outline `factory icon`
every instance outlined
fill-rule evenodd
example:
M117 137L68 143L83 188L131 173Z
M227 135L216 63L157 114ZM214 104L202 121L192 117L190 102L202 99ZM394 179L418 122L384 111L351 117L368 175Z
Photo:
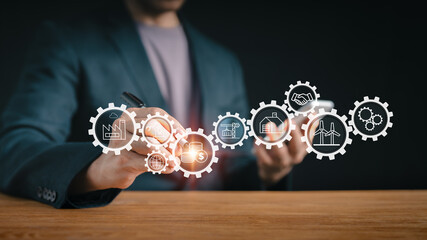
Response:
M320 120L319 124L319 128L316 131L314 135L317 136L319 136L319 143L316 143L312 145L315 146L340 146L340 144L336 144L335 141L335 137L338 137L342 135L336 131L335 130L334 122L331 122L329 131L328 131L324 128L324 124L323 120ZM325 143L325 138L328 137L329 137L329 143Z
M110 124L106 125L102 125L102 132L103 140L109 141L112 140L126 140L126 124L125 120L119 120L119 125L113 124L113 126Z

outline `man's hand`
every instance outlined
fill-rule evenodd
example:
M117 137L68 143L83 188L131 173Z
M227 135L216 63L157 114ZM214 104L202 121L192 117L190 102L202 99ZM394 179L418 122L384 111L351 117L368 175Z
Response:
M86 192L111 188L117 188L124 189L130 186L137 176L147 171L145 164L145 159L152 149L147 146L146 142L138 141L132 143L132 151L121 151L121 155L116 155L111 151L107 154L101 154L89 167L78 174L71 184L69 194L78 194ZM117 121L125 119L127 128L127 140L110 140L109 147L116 148L125 145L131 139L134 130L131 119L124 113ZM135 121L140 122L147 119L147 114L155 115L156 111L163 115L167 114L164 110L157 108L133 108L127 110L136 113ZM175 156L171 156L172 149L161 147L159 150L165 154L167 159L174 159L179 165L179 159L175 157L180 155L179 151ZM178 133L185 135L185 129L179 124L177 120L170 117L174 122ZM169 174L174 171L175 161L168 161L168 165L164 173ZM162 122L152 124L152 130L154 133L156 127L162 128ZM151 140L154 141L163 142L163 139L156 139L153 133ZM166 129L156 129L160 131L166 131ZM150 132L145 134L150 136Z
M302 134L301 130L298 128L291 132L292 139L288 143L283 145L284 146L280 148L273 146L269 151L262 145L259 146L254 143L254 150L257 160L259 171L259 176L267 187L276 183L285 176L290 173L294 165L301 163L307 154L306 149L306 144L301 141ZM273 131L266 134L272 140L277 139L281 137L281 133L274 133L278 131ZM273 123L268 123L274 125L272 129L277 129L277 126ZM289 122L285 121L285 127Z

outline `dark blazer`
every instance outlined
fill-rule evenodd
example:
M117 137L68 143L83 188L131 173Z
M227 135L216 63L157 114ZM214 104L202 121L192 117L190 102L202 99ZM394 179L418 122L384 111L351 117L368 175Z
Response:
M0 141L0 190L6 193L37 200L51 205L57 208L66 207L84 207L101 206L110 203L121 190L109 189L72 197L67 194L67 190L73 178L101 154L100 147L95 148L92 144L93 139L88 134L90 116L95 116L97 107L107 107L109 101L121 105L119 97L123 91L129 91L144 99L147 105L159 107L168 111L168 107L162 97L145 51L133 21L123 8L112 12L100 14L78 20L44 23L39 29L30 48L28 60L24 67L19 86L3 114ZM241 68L237 59L233 54L204 36L183 20L183 24L189 43L193 65L194 77L198 83L201 95L201 124L207 134L213 130L212 123L217 120L218 115L228 112L237 112L247 118L249 112ZM199 179L184 179L181 172L165 175L142 174L129 189L134 190L168 190L191 189L220 190L235 189L254 190L263 188L258 176L255 158L249 153L253 141L246 141L244 147L232 152L223 151L218 164L214 164L212 172Z

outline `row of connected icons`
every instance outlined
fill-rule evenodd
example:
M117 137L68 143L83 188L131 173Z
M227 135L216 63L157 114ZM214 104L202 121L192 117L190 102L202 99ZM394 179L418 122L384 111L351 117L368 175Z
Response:
M185 178L193 175L199 178L203 173L212 171L211 165L219 161L215 154L218 149L216 143L225 148L235 149L236 146L242 146L244 141L250 136L254 137L257 145L265 145L267 149L283 146L284 142L292 139L291 132L295 130L297 125L301 125L303 136L300 140L307 144L306 151L316 153L318 158L329 157L332 161L337 153L344 154L346 145L351 144L350 131L357 135L361 135L363 140L371 139L375 141L381 136L385 136L388 128L392 127L390 119L394 114L388 110L388 104L380 102L378 96L371 100L366 96L362 102L355 101L355 108L349 111L350 117L348 122L346 115L338 115L336 110L329 104L324 105L315 87L308 82L303 83L299 81L294 85L290 85L290 90L285 92L286 98L283 105L279 105L275 100L268 104L261 102L258 109L251 109L251 119L246 120L237 113L232 114L228 112L223 116L218 116L218 120L213 123L214 129L212 135L204 133L203 129L196 130L186 129L186 135L176 133L174 122L167 114L156 113L139 122L135 121L135 113L127 111L126 104L116 108L112 102L106 109L98 108L98 115L90 119L92 126L88 133L94 137L93 146L102 146L104 154L112 151L118 155L123 149L131 150L132 142L141 140L154 150L145 158L147 170L159 174L165 170L168 165L167 161L176 160L167 158L160 148L171 148L173 157L177 151L181 151L180 162L176 164L175 171L183 171ZM127 124L132 124L133 132L131 137L126 136L126 122L123 117L124 114L129 120ZM110 140L122 140L123 145L112 147L108 145ZM184 138L188 140L188 144L180 144ZM96 124L100 122L105 124Z

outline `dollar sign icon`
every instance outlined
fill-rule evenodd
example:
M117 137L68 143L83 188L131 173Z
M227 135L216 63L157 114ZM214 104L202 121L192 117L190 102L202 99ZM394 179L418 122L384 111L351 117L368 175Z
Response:
M202 150L201 150L197 152L197 156L196 160L198 163L202 163L206 161L208 157L208 155L206 151Z

